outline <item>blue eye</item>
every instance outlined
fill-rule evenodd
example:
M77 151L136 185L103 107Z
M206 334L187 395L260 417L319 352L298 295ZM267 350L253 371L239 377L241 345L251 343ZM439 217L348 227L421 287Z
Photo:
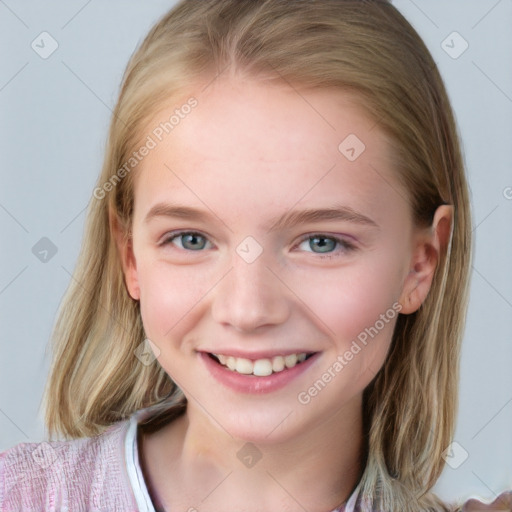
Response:
M190 232L170 233L161 243L161 245L166 245L173 242L176 239L180 241L180 243L175 245L183 249L194 251L199 251L205 248L205 247L208 242L206 238L198 232Z
M320 255L321 258L330 258L338 256L342 253L347 253L356 249L356 247L352 244L344 239L333 236L328 236L324 234L315 234L304 237L299 245L301 245L305 242L308 242L308 247L312 250L307 252L312 252Z
M307 252L311 252L317 255L321 258L330 258L337 257L350 252L356 250L356 246L345 239L320 233L304 236L299 245L299 247L308 241L308 249L302 249ZM206 248L211 248L211 242L205 236L200 233L192 231L169 232L159 244L163 246L171 244L175 245L179 248L188 251L199 252Z

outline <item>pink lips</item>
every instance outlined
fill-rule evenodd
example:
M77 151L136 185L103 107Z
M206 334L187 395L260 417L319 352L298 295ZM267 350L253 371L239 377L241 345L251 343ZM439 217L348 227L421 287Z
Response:
M291 368L285 369L281 372L262 377L241 374L230 370L220 364L215 360L206 352L199 352L198 355L209 372L215 379L223 385L237 392L244 393L268 393L282 388L304 372L317 360L318 353L313 354L311 357ZM287 352L261 352L249 354L230 350L229 355L255 360L263 358L270 358L280 355L287 355ZM288 354L297 353L288 350ZM219 350L217 353L226 353Z
M297 349L293 350L273 351L261 351L245 352L235 349L221 349L217 348L214 350L201 350L201 352L216 354L221 354L231 356L238 358L243 358L251 360L266 359L264 358L271 359L277 356L285 356L293 354L305 353L309 354L314 353L310 350L305 350Z

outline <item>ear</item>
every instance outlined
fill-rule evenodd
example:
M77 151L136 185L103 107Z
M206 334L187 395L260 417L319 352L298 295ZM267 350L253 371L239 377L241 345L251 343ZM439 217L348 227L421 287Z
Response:
M120 258L126 286L129 294L135 300L140 300L140 290L138 281L138 277L135 258L133 250L133 240L131 235L122 224L119 220L117 214L109 209L109 220L111 228L111 233L114 238L117 248L118 254Z
M435 271L442 257L447 252L451 237L453 222L453 205L441 205L436 210L431 227L426 232L418 233L410 264L410 270L405 280L399 301L402 306L401 314L411 314L418 310L426 298L431 287Z

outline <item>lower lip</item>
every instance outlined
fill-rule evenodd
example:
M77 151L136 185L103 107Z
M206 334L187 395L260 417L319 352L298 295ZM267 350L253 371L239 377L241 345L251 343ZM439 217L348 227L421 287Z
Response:
M245 393L268 393L282 388L304 372L315 362L319 353L316 353L306 360L290 369L285 369L280 372L274 373L268 376L260 377L252 375L247 375L232 371L213 360L205 351L198 354L213 377L222 384L238 392Z

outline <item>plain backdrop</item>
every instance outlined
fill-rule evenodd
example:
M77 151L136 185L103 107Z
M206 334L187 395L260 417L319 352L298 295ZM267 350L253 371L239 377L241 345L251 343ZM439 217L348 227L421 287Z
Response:
M127 60L152 25L174 2L170 0L135 1L131 0L48 0L44 2L0 0L0 236L0 452L19 442L44 440L45 436L40 403L50 361L46 349L58 305L71 277L81 240L86 207L100 169L109 119ZM452 468L448 464L434 491L448 500L473 497L490 500L503 490L512 488L512 149L512 0L395 0L395 4L425 40L445 80L460 129L471 190L475 245L470 305L461 363L460 402L457 428L451 455Z

